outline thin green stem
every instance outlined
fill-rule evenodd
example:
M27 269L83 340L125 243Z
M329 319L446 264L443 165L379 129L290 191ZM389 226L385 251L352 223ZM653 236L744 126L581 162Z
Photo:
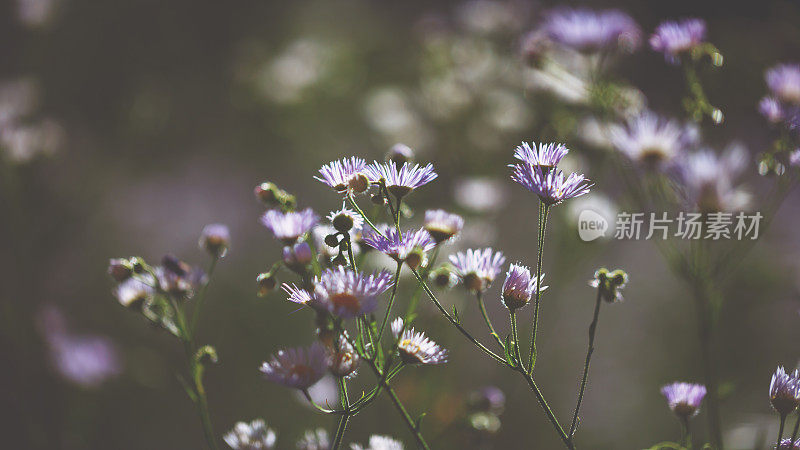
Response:
M600 309L602 301L600 286L597 290L597 295L593 318L589 328L589 341L584 365L583 374L576 405L569 432L569 436L572 441L577 427L579 412L583 398L588 377L589 368L591 357L594 351L594 344L596 328L598 323Z
M519 368L518 370L528 383L545 413L548 419L556 430L565 446L569 449L574 449L574 445L566 434L549 406L540 390L530 374L526 372L523 368Z
M682 434L681 445L688 449L692 449L692 442L690 430L689 418L684 416L685 417L681 417L682 430Z
M393 388L386 383L385 387L393 403L400 413L406 424L413 433L419 447L426 450L430 450L429 446L425 440L417 426L414 422L397 395Z
M476 297L480 312L486 324L491 336L497 341L501 348L505 348L503 341L497 333L494 328L489 317L483 301L482 292L477 292ZM515 335L515 343L517 342L517 338Z
M377 338L377 342L380 343L382 336L393 306L396 297L396 293L398 288L399 280L400 275L403 265L402 261L398 261L397 263L392 290L387 308L380 327Z
M545 205L544 202L540 202L540 215L541 219L539 222L537 258L536 274L537 288L535 291L535 298L532 334L527 372L532 374L537 355L536 344L536 339L538 326L541 291L539 287L541 280L543 253L548 212L549 212L549 206Z
M362 217L369 226L377 233L381 236L385 238L385 236L373 223L369 218L358 205L352 195L353 194L349 194L348 199L351 204Z
M776 440L777 445L779 445L782 439L783 434L786 420L787 416L786 414L781 414L780 419L780 424L779 428L777 442Z
M514 357L516 361L517 366L521 368L522 366L522 358L521 356L518 341L519 343L517 324L515 311L510 311L510 321L513 339L513 343Z
M332 447L332 450L338 450L340 447L346 430L350 415L350 408L346 382L344 377L339 377L338 380L341 404L344 412L339 419L335 436Z
M796 442L797 434L798 436L798 431L800 431L800 413L799 413L795 424L791 438L792 443Z
M192 312L192 320L188 332L192 337L196 334L196 329L201 309L205 299L207 289L214 271L219 260L217 257L213 257L209 265L207 273L207 281L206 282L197 296L194 301L194 308Z

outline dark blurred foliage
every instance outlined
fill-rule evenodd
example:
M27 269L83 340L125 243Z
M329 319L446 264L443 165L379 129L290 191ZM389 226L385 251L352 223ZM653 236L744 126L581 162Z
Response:
M288 390L262 381L256 367L278 347L308 344L313 330L309 316L283 301L281 292L259 300L255 294L255 276L279 257L279 246L257 222L262 207L251 197L252 186L267 179L296 194L302 206L311 205L321 214L338 206L337 197L311 178L321 164L349 153L378 159L388 147L364 121L363 99L371 89L384 85L410 86L419 82L419 44L414 30L423 16L450 16L458 2L270 1L113 1L59 0L47 26L25 26L18 20L15 2L0 2L0 78L33 77L41 90L38 114L56 119L65 131L64 145L52 156L21 164L5 161L2 174L0 289L2 300L0 397L2 448L71 449L201 448L199 420L173 374L182 368L178 344L117 304L105 271L108 257L139 255L155 262L168 251L201 265L208 260L195 244L204 224L223 222L231 227L233 244L212 281L198 339L217 346L221 362L206 374L212 414L219 435L239 420L261 416L278 432L280 448L289 448L307 427L333 427L332 419L318 415ZM586 282L597 266L624 267L632 277L623 303L603 309L579 438L582 449L641 448L678 435L678 425L665 406L658 387L675 379L700 380L694 321L687 288L669 273L650 242L580 243L562 213L554 218L547 246L548 292L543 309L537 379L560 418L571 414L594 296ZM722 404L730 448L744 448L774 426L766 396L770 373L779 362L792 367L797 359L797 221L800 215L796 195L787 200L772 229L724 286L726 297L715 348L728 395ZM449 365L425 370L407 370L396 383L410 410L430 412L422 427L436 448L557 448L558 439L521 381L475 353L435 314L420 318L421 326L453 352ZM736 137L758 152L771 138L755 107L764 90L763 70L776 62L800 59L800 7L796 1L750 2L601 2L628 11L648 32L662 19L693 15L707 19L710 39L725 55L725 67L706 75L708 96L727 113L725 124L705 130L709 141L721 145ZM453 207L453 182L463 176L492 175L506 185L511 197L492 218L501 230L494 244L515 260L531 261L535 254L535 208L530 196L504 178L511 150L521 139L551 140L530 128L511 133L489 153L477 152L462 137L444 138L420 158L434 160L441 177L409 202L421 211L428 206ZM309 99L290 105L267 101L244 80L249 62L277 55L294 40L308 34L323 42L348 42L336 79ZM74 330L110 336L123 356L124 373L98 388L81 388L61 379L53 369L35 317L47 305L58 305ZM644 50L625 60L616 70L645 93L652 108L678 115L683 86L679 70L664 63L660 55ZM465 427L467 393L488 383L500 386L508 400L499 432L492 438L477 438ZM353 421L346 441L364 441L372 432L392 435L409 444L412 439L384 398ZM527 30L548 4L531 4ZM504 313L499 301L486 301L499 324ZM762 181L753 179L757 202L767 195ZM467 324L479 330L478 315L464 312ZM694 422L701 438L703 414ZM598 191L615 192L598 181ZM465 302L454 294L446 302Z

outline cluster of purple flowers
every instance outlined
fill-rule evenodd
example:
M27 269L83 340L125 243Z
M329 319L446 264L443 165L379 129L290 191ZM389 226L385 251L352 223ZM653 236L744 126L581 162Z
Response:
M563 171L557 168L558 163L568 153L568 149L561 144L539 144L538 150L534 150L529 144L524 143L515 150L515 157L522 162L510 165L513 170L511 178L525 188L537 195L544 204L549 206L556 205L568 199L575 198L588 193L592 185L583 174L572 173L565 178Z
M800 64L780 64L767 70L765 74L766 83L770 93L761 99L759 106L760 113L771 123L781 125L791 130L800 131Z

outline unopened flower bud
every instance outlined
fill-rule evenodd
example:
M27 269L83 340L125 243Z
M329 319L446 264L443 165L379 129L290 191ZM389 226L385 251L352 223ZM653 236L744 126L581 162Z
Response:
M414 159L414 152L411 148L404 144L398 143L391 147L391 149L387 152L386 157L386 161L393 161L398 166L402 166L406 162L412 162Z
M127 280L131 276L133 272L133 268L129 261L125 259L111 259L109 262L108 272L116 281L121 282Z
M304 241L299 243L294 246L293 250L296 262L299 264L306 265L312 262L313 256L311 249L308 243Z
M279 190L277 186L270 182L264 182L255 187L254 193L258 200L268 206L278 206L279 203L278 198L279 194Z
M325 244L329 246L334 248L338 246L339 244L338 234L330 234L326 236L324 240Z
M535 291L538 287L535 277L531 278L530 270L527 267L516 264L511 264L507 273L506 279L503 285L502 296L503 303L510 311L514 311L528 304Z
M263 297L270 293L273 289L274 290L277 284L277 280L272 272L266 272L258 275L257 279L257 283L258 289L257 294L259 297Z
M352 217L346 214L338 214L333 218L332 223L336 230L342 233L346 233L350 231L353 227L354 223Z
M204 249L214 258L221 258L226 255L230 242L230 233L228 227L222 224L211 224L204 227L199 242L200 248Z

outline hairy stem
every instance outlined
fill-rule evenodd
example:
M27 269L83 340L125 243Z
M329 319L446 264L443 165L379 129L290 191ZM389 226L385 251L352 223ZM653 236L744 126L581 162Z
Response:
M601 294L601 289L599 286L597 290L597 295L593 318L589 328L589 342L586 355L582 378L575 410L569 432L570 439L572 439L576 430L579 413L587 382L589 368L591 357L594 351L594 344L596 328L598 323L600 309L602 301Z
M540 202L539 223L539 229L537 239L538 244L536 273L537 287L535 291L535 298L532 334L527 372L532 374L536 359L537 354L536 347L536 339L538 326L539 312L541 293L540 285L541 281L542 265L544 243L547 219L549 208L544 202Z

